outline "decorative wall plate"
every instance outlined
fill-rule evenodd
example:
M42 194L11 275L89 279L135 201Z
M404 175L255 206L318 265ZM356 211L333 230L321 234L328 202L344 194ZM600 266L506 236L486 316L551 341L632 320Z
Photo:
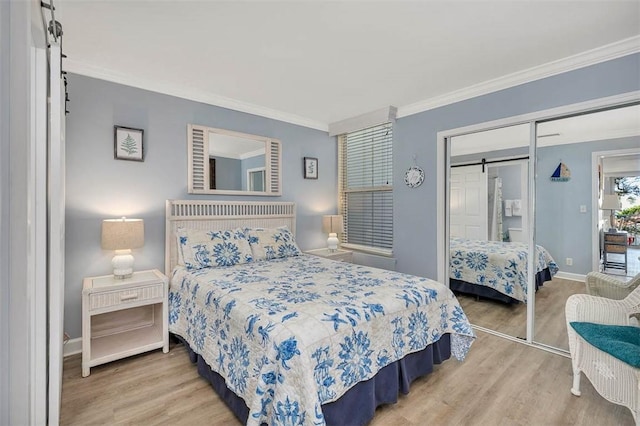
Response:
M420 167L416 166L412 166L405 172L404 183L411 188L415 188L419 186L423 183L425 175L424 171Z

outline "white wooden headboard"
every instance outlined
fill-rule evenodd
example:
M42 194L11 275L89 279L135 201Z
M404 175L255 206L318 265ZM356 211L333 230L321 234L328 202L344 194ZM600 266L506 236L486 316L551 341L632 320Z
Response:
M226 230L241 227L267 227L272 228L286 225L295 236L296 228L296 205L292 202L238 202L199 200L166 200L165 269L165 273L168 277L177 263L177 241L174 233L178 227L191 229L212 230Z

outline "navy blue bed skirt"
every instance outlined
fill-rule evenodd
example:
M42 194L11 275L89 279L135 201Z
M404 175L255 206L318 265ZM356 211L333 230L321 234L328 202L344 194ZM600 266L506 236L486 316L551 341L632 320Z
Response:
M455 292L469 294L510 304L516 304L521 302L516 299L512 298L490 287L466 282L450 278L450 289ZM544 282L552 280L550 269L546 268L536 274L536 291L543 286Z
M365 425L372 419L378 406L397 402L399 393L408 394L410 385L414 380L432 372L434 364L439 364L451 356L450 334L445 334L436 342L421 351L407 355L402 359L383 368L371 379L357 384L336 401L321 406L327 425ZM243 399L227 388L223 378L217 373L211 370L202 357L194 352L187 343L178 336L174 336L186 346L191 362L197 363L198 373L209 382L215 391L244 425L250 412Z

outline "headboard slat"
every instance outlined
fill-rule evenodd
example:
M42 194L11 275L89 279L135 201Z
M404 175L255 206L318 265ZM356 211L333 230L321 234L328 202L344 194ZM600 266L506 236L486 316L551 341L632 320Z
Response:
M280 226L287 226L295 236L296 228L296 205L292 202L236 202L201 200L166 200L165 260L165 274L169 277L178 260L175 233L179 227L191 229L211 230L226 230L241 227L265 227L272 228Z

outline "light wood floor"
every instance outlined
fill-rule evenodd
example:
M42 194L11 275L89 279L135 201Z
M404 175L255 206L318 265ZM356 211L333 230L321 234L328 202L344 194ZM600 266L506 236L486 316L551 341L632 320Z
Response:
M629 409L608 402L598 395L585 377L582 381L582 397L575 397L570 392L572 373L569 359L478 331L478 337L464 363L451 359L436 367L433 373L414 382L408 395L400 397L398 403L379 407L370 426L405 425L594 425L634 425ZM160 350L93 368L89 377L81 378L81 358L78 354L65 359L64 365L61 425L112 425L117 424L140 425L240 425L238 421L218 398L206 381L198 376L195 366L191 364L182 345L172 345L169 354L163 354Z
M567 298L573 294L586 293L584 282L563 279L554 277L552 281L547 282L536 292L535 313L535 328L534 341L569 351L568 344L564 309ZM475 296L467 296L459 294L458 299L471 323L515 337L526 339L526 305L522 303L516 305L512 305L485 299L476 300Z

